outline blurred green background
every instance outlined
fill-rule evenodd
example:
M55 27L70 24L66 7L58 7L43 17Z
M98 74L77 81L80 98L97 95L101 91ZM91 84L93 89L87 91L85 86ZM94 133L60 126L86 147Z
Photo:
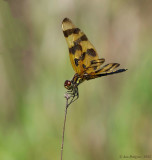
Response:
M27 0L23 1L17 0L0 0L0 160L55 160L60 159L60 154L65 104L64 94L66 90L63 85L66 79L72 79L74 72L70 63L68 52L68 48L62 32L61 25L62 20L66 17L71 18L75 25L82 29L96 48L100 57L106 58L106 63L117 62L121 64L121 68L128 68L127 72L86 82L79 86L80 97L76 102L72 104L68 110L65 137L64 153L63 160L116 160L121 159L120 156L137 156L152 155L152 1L148 0L128 0L124 1L118 0L93 0L95 1L79 0Z

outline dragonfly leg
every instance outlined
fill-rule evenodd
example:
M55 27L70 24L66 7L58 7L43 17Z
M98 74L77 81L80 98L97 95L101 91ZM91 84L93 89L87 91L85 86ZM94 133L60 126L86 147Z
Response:
M68 89L67 94L73 94L73 90L69 90Z
M68 105L68 106L79 98L79 94L77 86L73 91L74 92L70 93L72 98Z

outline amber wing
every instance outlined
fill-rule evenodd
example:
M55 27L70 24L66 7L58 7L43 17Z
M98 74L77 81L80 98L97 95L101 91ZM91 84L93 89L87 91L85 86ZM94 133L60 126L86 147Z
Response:
M64 35L66 39L69 49L69 53L70 59L72 66L76 73L77 73L80 75L86 71L88 73L94 72L94 71L99 69L101 64L103 64L105 60L103 59L105 58L99 59L99 58L96 50L92 44L89 41L85 34L78 28L74 25L70 19L66 18L65 18L62 23L62 27Z

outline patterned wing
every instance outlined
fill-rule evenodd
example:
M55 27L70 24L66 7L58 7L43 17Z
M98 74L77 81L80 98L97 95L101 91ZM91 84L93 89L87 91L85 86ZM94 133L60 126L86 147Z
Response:
M87 80L88 80L100 77L109 75L123 72L127 70L128 69L115 69L121 65L117 63L110 63L108 64L107 64L101 68L95 71L96 72L92 72L92 73L87 75Z
M75 26L70 19L66 18L65 18L62 23L62 27L64 35L66 39L69 49L70 60L73 68L77 74L78 73L80 76L85 71L88 73L94 72L94 71L99 69L101 64L103 64L105 60L104 59L100 59L99 60L98 55L93 45L91 44L86 36L79 28L75 27Z

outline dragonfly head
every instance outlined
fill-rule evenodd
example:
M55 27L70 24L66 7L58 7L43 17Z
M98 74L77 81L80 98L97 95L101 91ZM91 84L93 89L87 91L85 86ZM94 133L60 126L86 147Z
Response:
M71 90L73 86L72 82L70 80L66 80L64 84L64 87L69 90Z

